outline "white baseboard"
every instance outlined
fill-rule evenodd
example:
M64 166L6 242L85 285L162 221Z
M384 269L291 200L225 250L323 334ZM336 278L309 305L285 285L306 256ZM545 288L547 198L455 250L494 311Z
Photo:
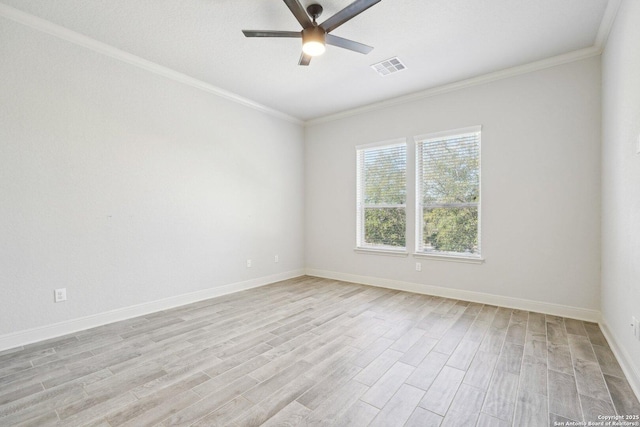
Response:
M306 275L398 290L468 301L543 313L593 322L598 323L621 367L633 391L640 401L640 368L623 348L617 343L612 332L602 318L599 311L556 304L490 294L428 285L364 276L313 269L305 269Z
M267 285L280 281L298 277L304 274L304 269L291 271L207 289L191 293L179 295L163 299L118 309L89 316L75 319L0 336L0 351L77 332L99 326L188 304L237 292Z
M537 312L598 323L601 319L600 311L550 303L517 298L464 290L394 280L312 269L306 269L307 275L368 285L423 294L481 303L517 309Z
M616 358L620 364L623 371L629 383L637 398L640 400L640 367L637 363L633 364L633 360L625 349L617 343L614 335L608 325L603 319L600 323L600 327Z

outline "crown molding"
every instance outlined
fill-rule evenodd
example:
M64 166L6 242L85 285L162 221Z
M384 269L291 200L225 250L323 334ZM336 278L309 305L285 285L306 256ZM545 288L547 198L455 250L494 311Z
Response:
M425 90L325 116L304 121L231 92L116 48L112 46L7 5L0 2L0 16L99 53L186 85L196 88L247 107L295 124L309 126L333 121L395 106L426 98L528 73L596 56L601 54L621 4L622 0L609 0L593 46L526 64L431 88Z
M124 51L46 20L14 8L0 2L0 16L42 32L91 50L98 53L145 70L180 83L184 84L266 114L301 126L304 122L299 119L215 86L169 68Z
M603 51L619 10L622 0L608 0L593 46L531 63L522 65L479 76L432 88L399 97L325 116L305 121L305 126L309 126L333 121L414 101L474 86L540 70L600 55Z
M387 108L455 91L504 79L541 70L577 61L602 54L602 48L598 46L589 47L530 63L486 74L444 85L431 88L421 91L356 108L314 119L304 122L305 126L310 126L329 122L341 119Z
M602 49L604 49L609 35L611 31L619 10L622 0L609 0L598 31L594 45Z

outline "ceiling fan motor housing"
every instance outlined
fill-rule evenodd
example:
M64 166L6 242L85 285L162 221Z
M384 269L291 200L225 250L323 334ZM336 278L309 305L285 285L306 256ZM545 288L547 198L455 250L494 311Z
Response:
M326 39L326 33L324 29L319 26L309 27L302 30L302 35L303 43L313 41L319 42L324 44Z

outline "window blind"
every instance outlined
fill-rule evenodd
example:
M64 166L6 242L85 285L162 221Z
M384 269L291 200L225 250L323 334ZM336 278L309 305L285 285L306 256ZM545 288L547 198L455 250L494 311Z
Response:
M406 211L406 146L405 142L375 147L358 149L357 154L358 163L357 168L358 177L357 192L357 247L405 247Z
M416 144L417 156L417 188L418 226L417 251L471 255L480 255L479 222L480 192L480 130L432 137L417 138Z

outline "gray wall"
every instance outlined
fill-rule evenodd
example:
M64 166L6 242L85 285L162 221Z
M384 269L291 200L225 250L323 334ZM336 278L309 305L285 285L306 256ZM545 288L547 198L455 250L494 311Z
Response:
M431 286L590 310L595 314L599 308L600 244L600 57L575 62L310 126L306 129L306 266L325 275L345 274L357 277L372 277L417 284L410 289L419 290ZM482 124L482 221L482 255L487 262L479 265L440 261L354 253L356 230L356 174L355 145L403 137L408 138L408 165L414 165L414 147L411 136ZM413 252L415 245L413 224L409 220L408 249ZM413 168L409 167L408 195L415 192ZM408 218L413 218L414 197L408 197ZM415 261L422 262L422 272L415 271Z
M303 269L303 127L234 103L4 19L0 18L0 207L0 335L11 333L258 278ZM53 289L67 287L68 302L53 304ZM245 267L250 257L254 267Z
M640 1L623 1L602 57L603 79L603 104L602 185L602 295L601 306L603 321L618 350L627 362L627 374L635 385L636 393L640 396L640 340L634 338L630 325L632 315L640 320L640 152L640 42Z

